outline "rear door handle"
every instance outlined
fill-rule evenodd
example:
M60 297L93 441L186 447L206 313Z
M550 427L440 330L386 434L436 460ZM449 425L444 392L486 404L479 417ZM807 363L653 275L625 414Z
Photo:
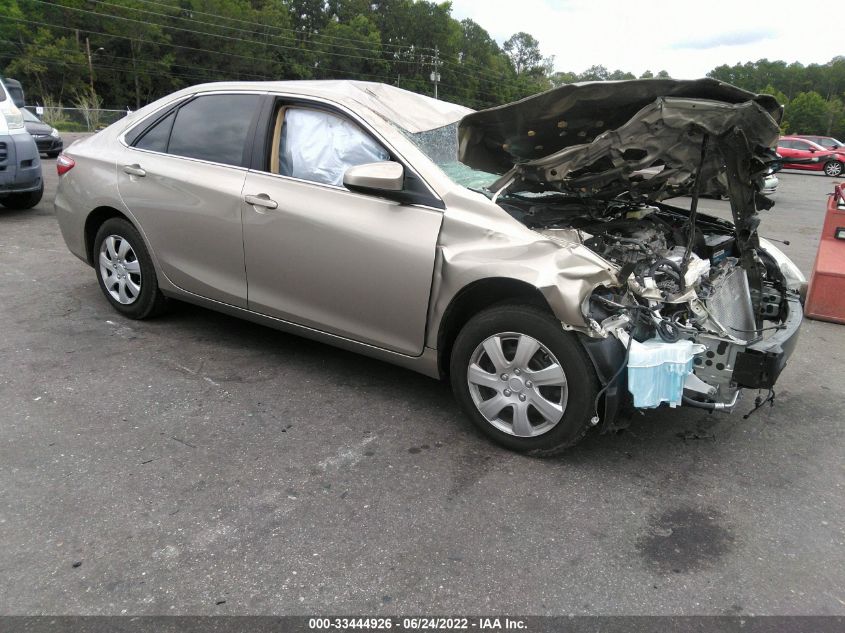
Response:
M131 165L124 165L123 171L127 174L139 177L143 177L146 175L146 171L137 164L133 164Z
M247 203L254 206L269 209L278 209L278 203L270 198L267 194L262 193L255 195L245 195L243 200Z

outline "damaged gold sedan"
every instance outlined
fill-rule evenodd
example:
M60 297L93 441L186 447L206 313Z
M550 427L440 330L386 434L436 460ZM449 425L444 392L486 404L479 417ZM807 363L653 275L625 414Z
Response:
M104 297L127 318L145 318L163 310L169 297L185 300L396 363L435 377L448 377L465 412L486 436L513 450L548 456L575 444L590 428L617 429L629 411L667 404L730 410L743 388L771 390L797 341L804 276L780 251L757 235L758 213L774 204L760 192L772 162L782 109L772 97L753 94L716 81L642 80L565 86L512 104L477 112L384 85L347 81L205 84L173 94L67 150L57 164L62 175L56 201L57 217L70 250L95 268ZM697 213L701 195L728 195L734 223ZM689 209L665 201L690 195Z

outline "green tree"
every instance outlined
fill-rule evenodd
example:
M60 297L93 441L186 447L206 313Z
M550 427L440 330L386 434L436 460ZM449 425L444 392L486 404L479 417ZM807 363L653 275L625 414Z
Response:
M510 37L504 44L503 48L510 58L517 76L534 71L542 67L543 61L543 57L539 46L539 42L532 36L525 32L519 32Z
M788 99L786 95L771 84L768 84L759 91L762 94L768 94L774 96L781 105L787 105Z
M829 115L828 104L822 96L814 91L798 93L789 103L786 109L784 117L785 122L784 126L790 133L811 134L824 134L827 128Z
M827 124L825 130L825 134L839 138L845 137L845 105L840 97L834 97L827 102Z
M436 68L440 76L439 97L479 108L502 103L549 88L553 59L543 57L536 39L524 33L512 40L511 54L503 50L484 29L471 20L458 21L451 16L451 3L425 0L170 0L161 3L142 0L107 0L106 4L89 0L4 0L0 25L0 68L23 81L29 97L59 99L94 81L95 93L107 107L138 107L183 86L209 81L346 77L386 81L426 94L433 94L431 74ZM86 40L90 43L93 72L89 73Z
M5 69L5 75L16 78L22 82L28 101L42 103L48 97L60 103L70 94L82 88L88 84L86 57L73 38L56 36L51 30L42 27L35 30L28 42L16 47L10 62Z
M345 23L330 21L320 34L326 37L320 39L318 59L320 64L317 76L336 78L343 77L369 79L375 81L387 80L388 62L382 59L381 42L380 34L375 24L364 15L359 14Z
M578 81L605 81L609 79L609 71L604 65L594 65L585 70L584 72L578 75Z
M554 86L558 86L566 84L575 83L580 81L579 77L576 73L570 72L556 72L550 76L550 81Z

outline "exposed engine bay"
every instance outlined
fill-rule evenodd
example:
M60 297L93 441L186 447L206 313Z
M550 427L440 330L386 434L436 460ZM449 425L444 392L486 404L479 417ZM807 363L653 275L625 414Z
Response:
M646 81L565 86L511 105L470 115L460 123L461 160L469 166L502 174L489 188L493 201L524 225L561 244L581 244L612 264L618 282L597 287L583 299L582 311L592 337L616 337L624 347L629 383L636 407L685 404L711 409L732 408L742 387L771 389L796 340L801 317L798 291L803 277L784 255L758 237L759 213L775 204L761 193L763 180L776 156L773 150L782 110L773 97L752 94L713 80L656 82ZM674 358L675 369L643 374L658 382L679 374L682 382L650 399L630 386L632 367L649 370L661 362L647 359ZM729 196L734 223L697 213L699 197L707 193ZM689 209L663 202L683 195L690 196Z
M585 201L544 200L514 195L498 203L515 217L551 239L567 243L580 243L617 266L620 278L627 281L622 287L597 287L583 309L596 333L617 335L621 331L628 332L634 340L644 341L658 337L668 344L688 339L707 348L694 358L694 379L688 379L684 388L698 394L702 401L732 402L739 386L732 377L737 355L782 321L786 295L791 292L777 263L764 251L760 251L760 278L755 307L747 273L743 268L732 224L715 218L698 216L693 226L688 210L660 203L642 204L619 202L607 204Z

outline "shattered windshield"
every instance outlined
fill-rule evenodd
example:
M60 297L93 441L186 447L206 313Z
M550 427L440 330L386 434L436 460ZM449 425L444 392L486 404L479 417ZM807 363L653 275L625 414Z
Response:
M405 132L406 136L450 178L455 183L475 191L486 192L489 186L500 177L496 174L474 169L458 161L458 121L454 123L435 129L417 133L411 133Z

